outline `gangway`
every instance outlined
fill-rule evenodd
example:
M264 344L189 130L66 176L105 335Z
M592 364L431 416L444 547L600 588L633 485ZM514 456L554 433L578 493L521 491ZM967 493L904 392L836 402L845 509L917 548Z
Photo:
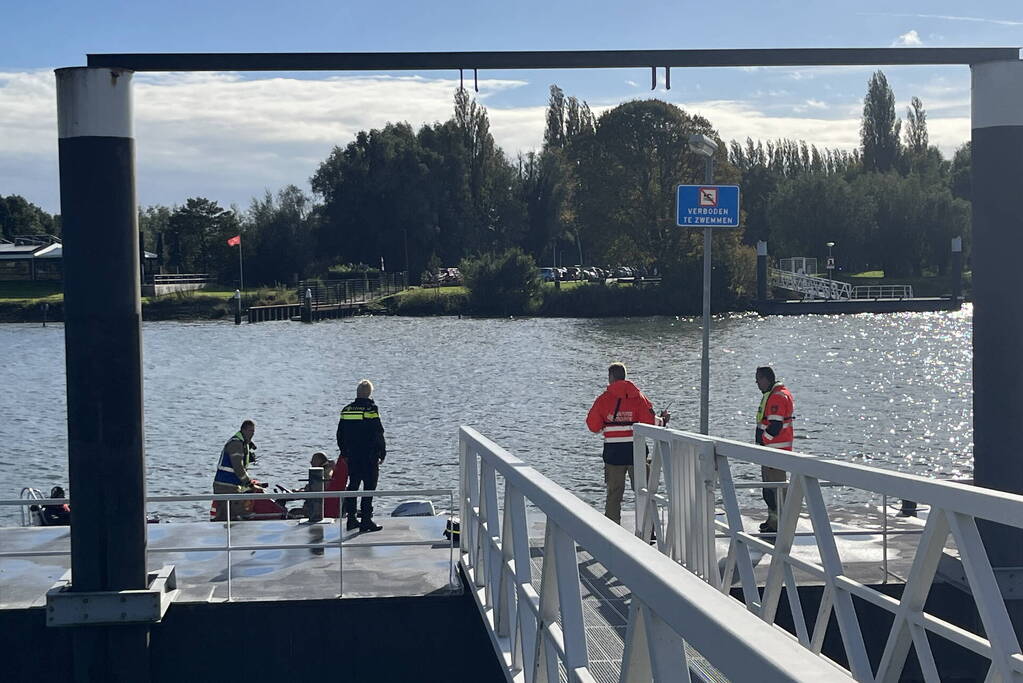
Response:
M771 286L795 292L806 297L833 300L870 299L898 299L913 298L913 290L911 285L860 285L854 286L848 283L777 268L769 268L769 282Z
M852 286L850 284L825 278L774 268L769 268L769 284L773 287L784 289L798 293L806 297L814 298L848 300L853 298Z
M636 683L654 681L840 681L852 679L840 666L802 646L784 630L758 618L745 607L662 554L475 430L463 426L459 432L462 525L460 562L509 683L553 683L559 680L578 683ZM542 544L531 543L526 505L545 516Z
M941 668L975 658L968 679L1009 682L1023 679L1023 656L999 583L977 526L989 521L1023 529L1023 496L984 488L652 426L636 424L633 462L637 472L648 471L646 481L637 483L636 535L649 540L655 530L657 549L709 585L734 598L765 623L776 624L786 602L794 620L795 643L820 655L829 623L834 618L841 636L841 652L855 681L900 681L910 653L914 654L926 682L953 675ZM929 507L917 530L917 545L904 551L907 573L901 592L885 591L856 579L849 568L854 561L842 552L831 509L821 490L829 484L867 496L917 501ZM778 487L781 501L777 532L765 538L751 530L740 510L741 488ZM964 589L949 587L966 606L956 613L932 597L940 578L939 567L955 567ZM809 580L823 585L818 609L804 612L799 586ZM783 470L791 475L788 483L749 482L751 471L759 474L761 465ZM647 468L647 443L652 444Z

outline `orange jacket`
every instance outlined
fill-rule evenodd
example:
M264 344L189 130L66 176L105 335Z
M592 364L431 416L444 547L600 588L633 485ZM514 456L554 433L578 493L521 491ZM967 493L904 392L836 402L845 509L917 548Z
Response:
M603 456L605 464L620 465L633 465L633 431L631 426L635 423L655 424L655 416L653 407L649 399L629 380L620 380L612 383L595 401L586 418L587 427L594 433L602 433L604 441Z
M794 402L791 392L780 382L775 382L771 389L764 393L757 416L756 443L773 448L791 451L793 446L793 437Z

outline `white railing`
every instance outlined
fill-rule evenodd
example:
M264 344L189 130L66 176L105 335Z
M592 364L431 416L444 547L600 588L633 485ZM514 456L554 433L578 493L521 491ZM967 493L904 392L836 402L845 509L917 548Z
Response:
M233 600L233 570L232 553L247 551L338 549L339 582L337 598L343 597L344 589L343 560L343 548L407 546L435 546L439 540L387 540L379 541L345 540L345 534L339 532L337 541L324 542L261 544L238 544L232 542L232 525L253 523L247 520L232 519L231 505L248 501L263 500L279 501L360 498L365 496L365 490L340 491L240 494L207 494L146 497L147 509L149 504L221 501L226 503L226 520L210 523L225 524L226 534L225 543L218 545L174 546L146 547L147 561L150 554L216 552L226 552L227 601ZM449 501L447 516L450 530L454 505L454 491L450 489L406 489L402 490L375 490L371 492L372 497L447 497ZM69 557L71 551L51 549L39 551L12 551L0 552L0 559L25 559L39 557ZM50 505L73 504L72 499L22 498L14 500L0 500L0 507L11 506L26 507L32 505ZM456 586L454 547L454 533L449 537L449 582ZM332 519L328 517L323 520L330 524Z
M858 299L899 298L913 298L913 290L911 285L856 285L852 291L852 297Z
M839 667L805 650L787 633L752 616L745 607L693 575L561 487L471 428L461 427L459 434L462 526L461 561L509 681L556 683L562 671L569 682L595 681L589 665L577 552L580 545L631 593L621 677L623 683L646 681L690 681L685 642L723 674L733 681L765 681L849 680ZM539 592L533 587L527 502L546 516ZM503 484L503 506L498 503L499 483Z
M852 299L852 288L850 284L825 278L805 275L772 268L769 268L769 281L771 286L797 292L809 297L827 299Z
M1023 496L826 459L646 425L635 425L637 471L642 473L646 439L654 441L648 480L637 486L637 535L647 539L653 527L666 535L658 540L660 550L726 594L730 593L736 571L746 607L767 623L774 623L783 587L789 603L799 644L819 655L832 613L836 616L851 674L858 681L898 681L912 646L927 681L940 681L929 638L937 636L990 660L988 681L1011 681L1023 679L1023 655L976 524L979 518L1023 529ZM821 490L825 482L926 504L930 507L900 600L850 578L845 572ZM742 463L773 467L790 473L772 544L743 529L732 466ZM925 604L949 535L955 541L986 636L965 629L924 610ZM872 671L853 601L854 596L895 615L877 671ZM814 624L806 624L793 569L803 572L824 583L824 592ZM798 522L805 503L821 563L809 562L791 555ZM750 550L768 554L771 559L763 592L757 586ZM720 570L713 540L719 534L728 539L728 550ZM719 494L724 508L724 521L716 519L709 505Z

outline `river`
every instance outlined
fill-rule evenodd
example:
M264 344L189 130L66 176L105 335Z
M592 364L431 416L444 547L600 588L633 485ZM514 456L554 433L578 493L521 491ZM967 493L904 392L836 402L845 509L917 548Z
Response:
M220 448L245 417L255 419L259 458L253 474L274 483L297 485L314 450L336 454L335 433L340 408L353 398L358 379L373 380L390 450L381 474L381 488L457 486L456 445L458 425L472 425L587 501L598 505L603 493L599 438L585 429L585 413L606 382L606 365L621 360L658 410L669 405L674 427L697 430L699 421L700 325L695 319L489 319L362 317L307 325L282 321L237 327L229 322L155 322L143 324L147 492L156 495L208 492ZM756 365L770 364L795 395L797 451L942 478L972 476L972 308L958 312L776 317L736 314L715 318L712 334L710 422L712 434L749 441L760 396L753 379ZM0 324L0 498L15 498L23 486L67 485L67 448L63 326ZM165 519L201 519L206 508L191 503L160 510ZM17 520L11 509L0 512L4 524Z

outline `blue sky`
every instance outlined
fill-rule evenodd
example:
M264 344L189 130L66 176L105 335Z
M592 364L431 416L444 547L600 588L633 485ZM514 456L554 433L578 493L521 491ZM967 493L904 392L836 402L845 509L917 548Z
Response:
M361 3L236 1L157 3L99 1L88 3L51 2L6 3L0 39L0 195L18 193L53 212L59 209L52 68L84 64L87 52L517 50L552 49L653 49L756 47L1023 46L1023 3L999 0L965 6L960 2L735 2L724 5L689 2L542 2L522 0L516 3L424 2ZM308 189L307 180L334 144L346 144L357 130L401 119L417 125L447 117L458 73L426 72L419 74L139 74L135 86L139 202L173 204L197 194L245 208L252 197L291 182ZM480 72L480 97L491 113L496 140L510 156L540 144L547 87L553 82L600 110L630 99L657 96L709 117L724 139L799 137L820 145L850 148L857 144L858 120L870 68L672 70L672 90L651 92L649 70ZM969 137L969 75L967 67L885 67L902 115L911 95L920 96L928 111L932 142L948 154Z

